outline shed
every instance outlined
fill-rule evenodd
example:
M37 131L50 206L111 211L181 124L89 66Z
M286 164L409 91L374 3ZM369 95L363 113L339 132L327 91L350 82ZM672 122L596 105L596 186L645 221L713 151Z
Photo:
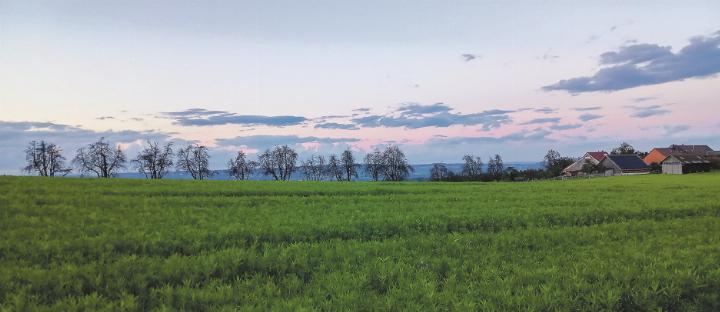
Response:
M683 174L699 172L709 172L711 169L711 163L705 156L697 154L676 154L668 156L665 160L662 161L662 172L665 174Z

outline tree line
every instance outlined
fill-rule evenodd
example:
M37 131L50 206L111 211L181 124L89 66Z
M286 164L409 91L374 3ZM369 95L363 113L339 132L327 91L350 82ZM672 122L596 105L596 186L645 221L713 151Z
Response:
M65 176L75 168L79 174L108 178L116 177L120 170L130 167L150 179L162 179L173 169L186 173L196 180L203 180L215 175L216 171L209 168L210 155L207 146L192 143L175 151L172 141L163 145L157 142L147 141L136 157L128 161L124 151L118 146L113 145L103 138L77 150L75 156L68 166L62 151L57 145L43 141L31 141L25 151L26 165L22 171L43 176ZM243 151L238 151L235 157L227 161L227 173L236 180L246 180L255 174L259 173L277 180L290 180L293 173L300 172L305 180L325 180L350 181L358 177L358 172L362 166L373 180L404 181L414 169L398 146L390 145L383 150L376 149L365 157L365 164L358 164L351 149L347 149L339 155L330 155L327 159L322 155L312 155L304 161L298 161L298 153L286 144L268 149L258 154L256 160L250 160Z
M26 164L22 171L43 176L64 176L70 173L73 167L82 175L94 175L100 178L116 177L120 169L133 169L150 179L162 179L173 169L186 173L196 180L204 180L218 173L209 168L210 155L207 146L193 143L175 150L172 141L163 145L155 141L147 141L136 157L128 161L124 151L118 146L111 144L103 138L77 150L69 166L58 145L44 141L31 141L25 150ZM409 163L403 151L396 145L389 145L382 149L377 148L366 154L361 163L357 162L352 151L348 148L339 155L312 155L305 160L299 161L297 152L286 144L267 149L257 155L256 160L252 160L242 151L238 151L235 157L227 161L227 172L233 179L246 180L258 173L276 180L289 181L294 173L299 172L304 180L315 181L327 180L350 181L357 178L360 170L373 181L404 181L415 170ZM463 157L463 166L460 172L453 172L443 163L434 163L430 171L430 180L454 182L469 181L523 181L553 178L561 175L564 168L575 162L575 158L560 155L557 151L550 149L543 159L544 168L519 170L511 166L505 167L501 156L497 154L489 158L486 167L480 157L468 154ZM642 154L624 141L612 154ZM582 169L588 173L602 172L602 168L590 164Z

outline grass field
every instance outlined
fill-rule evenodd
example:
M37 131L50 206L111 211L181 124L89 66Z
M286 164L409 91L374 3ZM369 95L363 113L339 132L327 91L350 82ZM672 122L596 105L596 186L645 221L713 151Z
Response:
M10 177L0 177L0 310L16 311L119 310L479 310L619 310L720 311L720 173L679 176L661 175L524 183L390 183L179 181L113 180Z

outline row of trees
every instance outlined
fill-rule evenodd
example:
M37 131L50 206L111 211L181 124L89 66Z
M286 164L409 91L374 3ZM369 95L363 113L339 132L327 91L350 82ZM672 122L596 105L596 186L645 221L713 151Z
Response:
M350 181L358 176L359 167L351 150L347 149L339 156L332 154L327 159L321 155L314 155L298 164L298 153L286 145L265 150L257 156L257 161L249 159L243 151L239 151L235 157L227 162L228 174L237 180L246 180L258 172L277 180L290 180L293 173L299 170L306 180L325 180ZM202 180L216 174L209 167L210 156L207 147L192 143L174 152L172 143L162 144L149 141L129 164L148 179L162 179L172 168L189 174L193 179ZM127 167L127 158L122 149L110 143L101 137L98 141L77 150L71 164L82 174L95 175L100 178L110 178L116 176L119 170ZM365 157L365 171L375 180L400 181L405 180L413 169L409 164L403 152L396 146L388 146L384 151L377 149ZM27 165L22 169L26 172L46 176L67 175L71 170L62 154L62 150L54 144L43 141L32 141L25 151Z
M256 160L250 160L243 151L239 151L236 156L227 162L227 171L230 176L239 180L245 180L259 173L277 180L290 180L293 173L300 172L305 180L327 180L350 181L358 177L359 168L364 168L364 173L374 181L403 181L414 171L403 152L398 146L390 145L383 150L376 149L364 157L362 165L357 163L351 150L347 149L338 156L333 154L328 157L321 155L312 155L307 159L298 163L298 153L286 145L268 149L258 155ZM464 155L462 171L458 173L452 172L445 164L439 163L433 164L430 173L430 181L502 181L534 180L560 176L563 170L577 159L560 155L557 151L551 149L544 155L544 169L517 170L513 167L505 168L501 156L497 154L489 158L485 172L482 159L473 155ZM174 152L172 143L161 144L149 141L129 164L148 179L162 179L172 168L189 174L193 179L202 180L212 176L216 173L209 168L210 155L207 147L197 144L190 144ZM109 143L101 137L98 141L78 149L71 163L82 174L88 174L103 178L115 177L119 170L126 168L127 158L121 147ZM43 141L31 141L25 151L27 165L22 169L26 172L49 177L68 174L71 170L57 145ZM612 154L642 154L624 141L618 148L613 149ZM596 165L589 164L582 169L588 174L603 171Z
M483 173L483 163L481 158L471 155L465 155L463 158L463 164L462 171L458 174L448 169L446 165L442 163L434 163L430 171L430 181L499 181L504 179L506 170L504 166L503 161L500 155L497 154L490 158L487 165L487 171ZM509 167L508 169L513 169L515 168Z

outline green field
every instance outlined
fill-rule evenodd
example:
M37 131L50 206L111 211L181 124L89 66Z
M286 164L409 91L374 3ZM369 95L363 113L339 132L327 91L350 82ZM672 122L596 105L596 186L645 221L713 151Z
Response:
M182 181L112 180L60 178L0 177L0 310L16 311L31 310L61 311L74 310L399 310L619 310L720 311L720 173L679 176L661 175L521 183L393 183Z

